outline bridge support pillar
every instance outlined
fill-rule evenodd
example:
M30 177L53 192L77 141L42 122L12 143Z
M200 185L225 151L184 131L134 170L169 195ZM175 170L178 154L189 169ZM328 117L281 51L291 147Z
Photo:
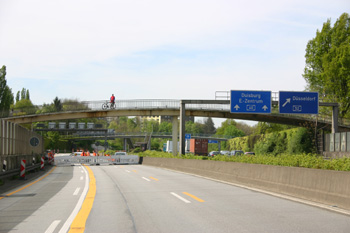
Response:
M337 106L333 106L332 119L332 133L337 133L338 131L338 117L339 107Z
M180 103L180 133L179 137L180 143L180 154L183 155L185 154L185 102L181 100Z
M175 155L175 157L178 153L178 118L177 116L173 116L172 121L172 141L173 143L172 148L173 146L172 151L173 155Z

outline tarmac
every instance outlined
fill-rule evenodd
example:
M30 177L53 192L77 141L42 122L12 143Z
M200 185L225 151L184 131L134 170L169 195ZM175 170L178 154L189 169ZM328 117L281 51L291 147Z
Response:
M0 197L3 196L13 190L17 189L34 181L44 175L51 170L54 166L46 165L44 169L43 170L26 172L25 177L24 179L20 178L19 175L14 177L10 177L2 178L2 184L0 184Z

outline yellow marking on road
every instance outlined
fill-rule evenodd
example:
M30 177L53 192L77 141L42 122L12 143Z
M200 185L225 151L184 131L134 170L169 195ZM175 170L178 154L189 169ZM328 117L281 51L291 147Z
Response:
M156 181L159 181L159 179L153 177L149 177L152 179Z
M131 170L136 173L137 173L137 170Z
M182 193L186 195L187 195L196 200L199 202L205 202L205 201L189 193L185 192Z
M88 172L90 180L89 185L89 189L84 201L79 212L73 221L70 227L69 233L72 233L79 232L83 233L85 229L86 221L92 208L96 193L96 181L93 173L90 167L84 165Z
M21 188L10 193L5 195L4 197L0 197L0 200L4 198L12 195L20 191L25 189L26 188L27 188L36 183L40 181L46 177L55 170L56 167L54 167L48 172L49 173L45 175L39 179Z

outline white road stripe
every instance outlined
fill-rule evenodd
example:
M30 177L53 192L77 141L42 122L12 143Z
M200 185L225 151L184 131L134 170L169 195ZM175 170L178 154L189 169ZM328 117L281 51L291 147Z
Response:
M55 220L55 222L54 220L45 232L46 233L50 233L54 232L54 231L58 225L61 221L62 220Z
M124 170L129 173L131 172L128 170Z
M82 176L81 175L80 180L83 180L85 178Z
M145 177L142 177L143 179L147 181L151 181L151 180Z
M184 198L175 193L171 192L169 193L181 200L186 203L191 203L191 202Z
M74 195L78 195L78 194L80 190L80 188L77 188L73 194Z

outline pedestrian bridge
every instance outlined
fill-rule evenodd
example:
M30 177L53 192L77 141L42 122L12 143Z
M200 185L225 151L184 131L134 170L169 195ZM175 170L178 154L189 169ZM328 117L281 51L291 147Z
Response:
M111 117L126 116L180 116L181 103L185 104L185 116L208 117L247 120L301 126L308 124L316 125L320 128L332 129L332 116L308 115L282 114L278 114L278 101L273 101L273 108L271 114L254 114L230 113L230 100L166 100L148 99L144 100L116 100L116 109L111 109L103 110L101 105L107 101L87 101L71 103L63 103L63 110L58 112L45 112L44 106L34 106L33 108L19 109L15 109L5 120L20 124L25 123L31 123L45 121L50 121L74 119L87 118ZM338 126L341 131L349 128L350 122L347 122L343 119L338 119ZM333 106L325 103L320 103L320 106Z

